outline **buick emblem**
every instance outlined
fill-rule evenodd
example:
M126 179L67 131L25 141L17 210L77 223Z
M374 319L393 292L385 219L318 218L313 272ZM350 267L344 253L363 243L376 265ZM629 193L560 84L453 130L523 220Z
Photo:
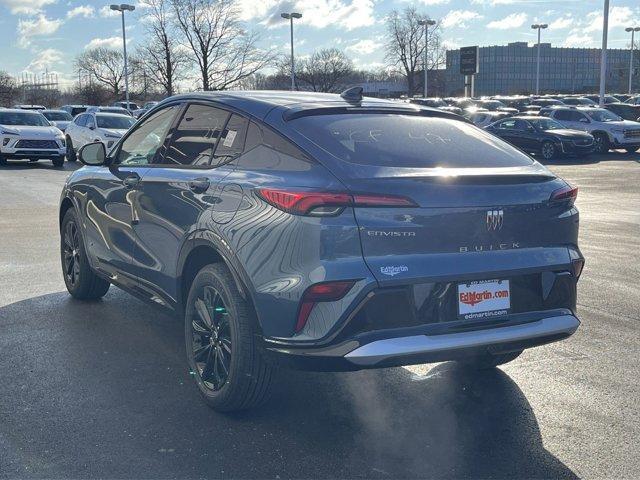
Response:
M502 229L503 223L503 210L488 210L486 216L486 226L488 231L497 231Z

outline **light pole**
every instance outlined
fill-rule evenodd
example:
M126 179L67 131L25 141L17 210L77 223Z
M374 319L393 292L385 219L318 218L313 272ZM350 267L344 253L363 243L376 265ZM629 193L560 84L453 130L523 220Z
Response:
M293 19L300 19L302 16L302 14L294 12L289 13L281 13L281 17L285 19L290 19L290 31L291 53L291 90L294 91L295 89L295 80L294 57L294 46L293 23Z
M534 24L530 26L533 29L537 29L537 56L536 79L536 95L539 95L540 71L540 59L541 37L541 30L548 28L548 24Z
M633 66L634 62L634 33L640 31L640 27L628 27L624 30L627 32L631 32L631 45L630 58L629 87L628 92L631 96L632 92Z
M601 54L600 84L599 93L599 107L604 107L604 101L606 80L607 60L607 47L608 29L609 7L609 0L604 0L603 25L602 47Z
M125 11L134 11L136 6L125 4L112 4L109 9L121 12L122 26L123 45L124 55L124 68L125 84L126 96L127 110L130 107L129 102L129 94L128 71L126 42L125 18L124 15Z
M436 25L436 22L433 20L428 19L424 20L419 20L418 24L424 27L425 45L424 50L424 97L427 98L428 96L428 66L428 27Z

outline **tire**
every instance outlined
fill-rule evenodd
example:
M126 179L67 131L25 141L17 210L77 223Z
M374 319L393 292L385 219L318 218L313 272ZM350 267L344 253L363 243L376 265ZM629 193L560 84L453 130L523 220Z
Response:
M595 145L595 152L603 154L608 152L610 148L610 145L608 137L605 133L594 133Z
M541 153L542 157L546 160L550 160L554 158L556 155L556 150L555 146L552 142L548 141L544 141L541 147Z
M74 150L72 141L70 137L66 135L66 158L68 162L76 162L77 160L77 156L75 150Z
M52 163L54 167L61 167L64 165L64 161L65 157L63 156L58 156L60 157L56 157L52 158Z
M640 148L640 147L635 146L637 147L628 147L624 149L629 153L632 154L638 151Z
M490 369L512 361L522 354L522 350L514 352L510 352L501 354L494 354L488 353L484 355L471 357L458 362L466 367L481 370Z
M110 286L109 282L97 276L95 272L90 267L75 211L71 207L65 214L61 227L61 244L60 248L63 277L68 291L75 298L81 300L94 300L103 297L107 292Z
M6 166L7 164L7 162L6 158L2 155L0 155L0 166Z
M221 412L244 410L258 406L266 400L269 394L272 375L272 368L266 361L259 345L259 334L254 311L250 304L241 296L230 272L223 264L212 264L206 266L198 272L191 286L185 310L185 343L188 362L197 386L206 403L212 408Z

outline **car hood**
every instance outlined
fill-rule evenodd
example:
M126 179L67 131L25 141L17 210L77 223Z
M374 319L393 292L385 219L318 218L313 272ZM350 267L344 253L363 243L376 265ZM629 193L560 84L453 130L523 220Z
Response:
M61 131L57 127L49 126L24 126L0 125L0 127L6 131L17 134L23 136L28 136L31 138L44 138L48 139L56 137L60 135Z
M592 136L589 133L571 129L558 129L556 130L546 130L545 133L559 137L564 138L588 138Z
M52 123L58 128L62 130L66 129L66 127L72 122L70 121L53 121Z
M627 120L622 120L624 121L609 122L605 122L611 125L619 126L625 128L630 128L639 129L640 127L640 123L635 121Z
M126 129L101 129L103 133L115 136L122 136L128 130Z

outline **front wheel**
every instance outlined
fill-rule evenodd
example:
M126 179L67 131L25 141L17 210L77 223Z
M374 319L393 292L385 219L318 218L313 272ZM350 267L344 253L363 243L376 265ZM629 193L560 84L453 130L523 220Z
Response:
M74 298L82 300L98 299L105 295L110 287L110 283L96 275L89 264L80 230L79 223L75 211L71 208L66 212L61 225L61 243L60 250L64 281L68 291Z
M626 151L631 154L637 152L640 148L640 147L636 146L637 147L629 147L625 148Z
M549 160L553 159L556 155L556 150L555 145L551 142L546 142L542 143L541 152L542 156L545 160Z
M73 147L73 144L71 139L68 135L66 138L66 158L68 162L75 162L77 159L76 153Z
M602 154L608 152L610 148L610 145L608 137L605 133L594 133L595 145L595 151Z
M0 154L0 166L5 166L7 165L7 161L5 157L4 156Z
M522 350L518 351L500 354L494 354L488 353L481 355L470 357L459 361L459 363L466 367L481 370L493 368L512 361L518 357L522 352Z
M65 157L63 156L57 156L59 157L55 157L52 159L52 163L54 167L61 167L63 166Z
M267 399L272 375L272 369L263 356L258 342L259 334L255 314L251 305L240 295L230 271L223 264L210 264L199 271L192 284L185 309L185 339L188 362L199 391L208 405L218 411L234 411L248 409L258 405Z

